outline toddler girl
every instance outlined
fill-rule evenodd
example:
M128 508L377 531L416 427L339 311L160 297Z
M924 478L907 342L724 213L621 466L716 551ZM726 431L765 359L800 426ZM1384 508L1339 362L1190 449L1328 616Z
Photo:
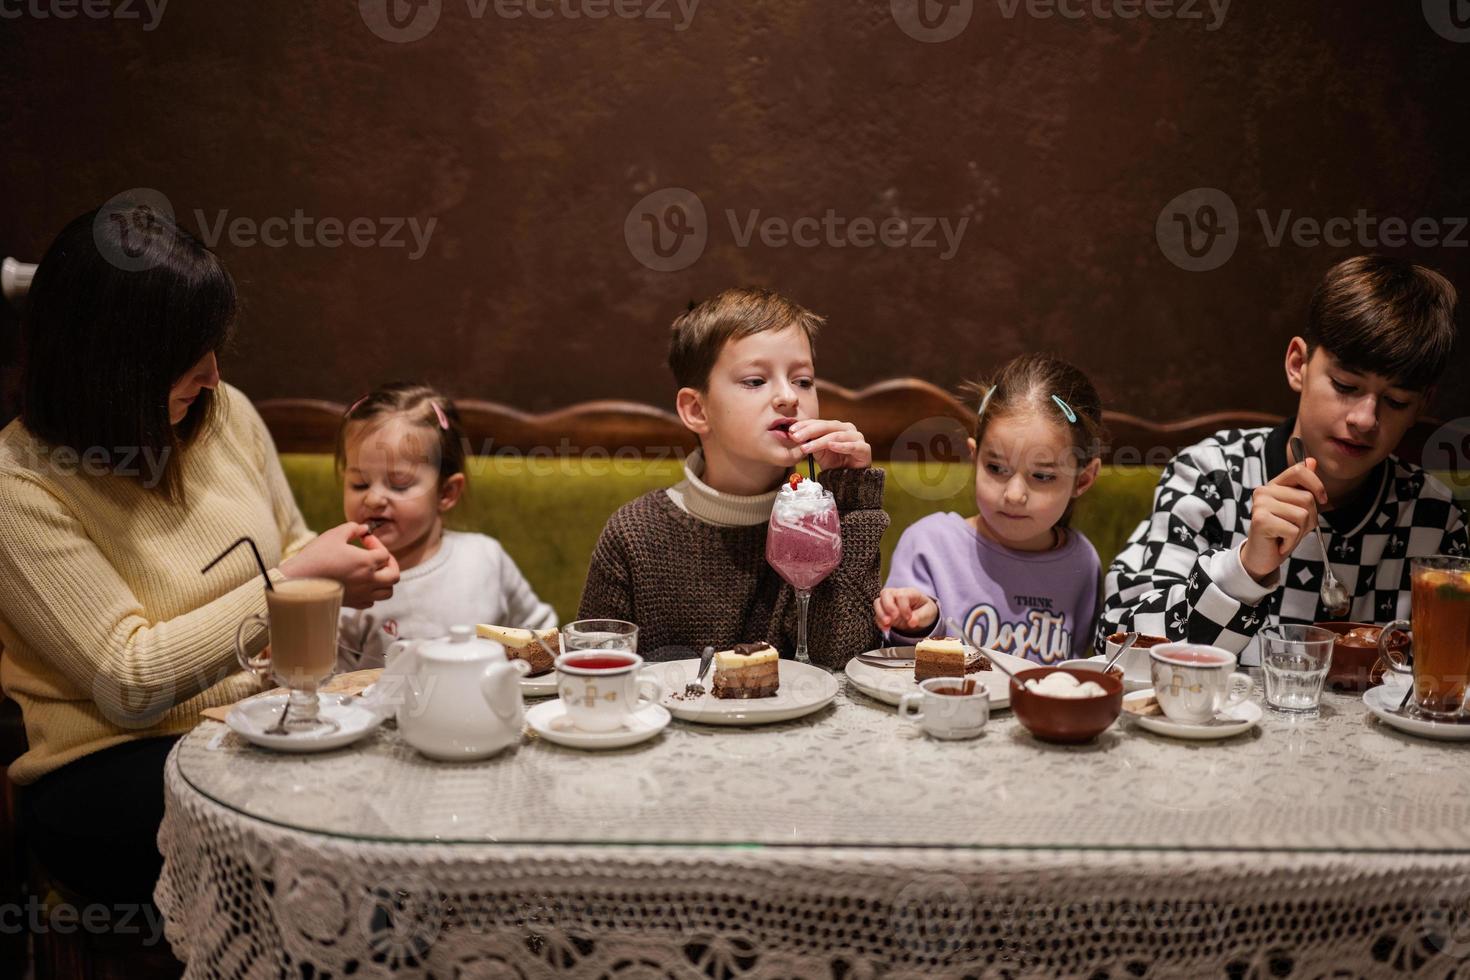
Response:
M430 386L397 381L383 386L358 400L345 414L338 436L337 465L344 475L343 498L346 519L366 524L397 561L401 576L392 596L364 610L343 610L339 646L339 670L383 667L385 651L396 639L443 636L450 626L483 623L539 628L557 625L555 610L539 599L503 547L490 536L444 529L443 516L459 502L465 486L465 441L455 406Z
M931 514L904 531L895 550L887 583L874 603L875 621L897 643L915 643L929 635L953 635L944 620L956 619L971 644L1047 664L1086 654L1096 619L1101 568L1097 554L1085 536L1066 527L1074 501L1090 488L1098 475L1103 432L1100 399L1089 379L1073 365L1048 355L1028 354L1009 362L992 383L973 386L981 397L976 435L967 442L976 464L976 514L967 518L952 512Z

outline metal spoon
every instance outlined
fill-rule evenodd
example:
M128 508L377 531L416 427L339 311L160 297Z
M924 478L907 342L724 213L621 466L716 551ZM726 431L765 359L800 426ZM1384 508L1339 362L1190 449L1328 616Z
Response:
M953 618L947 616L945 621L948 628L953 631L965 649L970 650L978 650L969 643L964 632ZM999 662L998 658L988 658L991 664L1012 679L1020 683L1014 672Z
M288 696L283 706L282 712L276 722L271 726L264 730L264 733L268 735L286 735L290 734L290 730L284 725L290 708L290 698Z
M1351 597L1332 569L1325 539L1318 520L1315 527L1324 566L1324 575L1319 591L1324 606L1332 616L1341 617L1348 615L1351 605ZM1298 463L1303 462L1306 457L1302 440L1295 436L1290 439L1291 450Z
M1133 646L1140 634L1136 632L1128 632L1118 650L1111 659L1106 662L1101 673L1107 673L1124 653Z

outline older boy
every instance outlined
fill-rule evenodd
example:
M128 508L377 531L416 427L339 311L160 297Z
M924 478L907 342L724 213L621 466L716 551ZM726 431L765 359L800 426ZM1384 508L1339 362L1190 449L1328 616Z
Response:
M1463 554L1466 549L1464 516L1443 484L1391 454L1430 399L1454 344L1456 291L1442 275L1398 259L1361 255L1333 266L1312 297L1306 335L1291 338L1285 356L1286 381L1299 395L1297 414L1274 428L1223 431L1177 454L1160 478L1151 518L1141 524L1108 570L1097 648L1111 632L1131 630L1219 646L1258 662L1252 641L1262 626L1342 618L1381 624L1410 614L1410 558L1438 553ZM1332 569L1353 597L1348 616L1332 616L1319 599L1324 557L1312 529L1321 524ZM1303 441L1306 459L1293 458L1288 445L1293 435Z
M579 615L624 619L640 625L640 649L656 660L661 649L675 644L695 649L764 640L790 658L795 648L797 605L794 592L764 560L767 525L779 484L810 453L821 468L820 483L833 493L840 515L843 546L841 564L813 591L808 648L813 663L838 669L853 655L881 644L869 607L881 588L879 543L889 521L882 507L883 471L870 468L872 451L852 424L818 418L813 341L823 319L765 289L730 289L698 305L674 321L668 362L680 387L675 401L682 423L698 435L701 446L685 461L685 479L673 487L648 493L619 509L608 521L592 557Z

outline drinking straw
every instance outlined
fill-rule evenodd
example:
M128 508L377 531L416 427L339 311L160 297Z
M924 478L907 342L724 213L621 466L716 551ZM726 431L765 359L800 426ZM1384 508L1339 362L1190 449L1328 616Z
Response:
M250 536L242 536L212 560L201 570L201 575L206 573L241 544L248 543L253 554L268 591L275 591L256 544Z
M816 477L814 459L812 455L808 453L806 460L808 466L809 476L812 482L816 482Z

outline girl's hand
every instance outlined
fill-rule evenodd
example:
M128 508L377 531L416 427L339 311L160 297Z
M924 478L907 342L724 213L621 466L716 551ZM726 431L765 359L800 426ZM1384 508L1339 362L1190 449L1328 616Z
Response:
M319 577L339 581L344 587L343 605L353 608L367 608L377 601L391 596L393 587L400 577L396 560L370 532L366 525L348 522L324 532L291 558L281 564L279 570L288 577ZM353 546L355 541L361 541L362 547Z
M934 599L914 587L899 588L884 588L874 602L875 622L881 630L897 629L903 632L914 633L931 628L937 619L939 608Z
M853 424L838 421L814 419L804 419L793 424L789 431L790 438L799 444L794 448L797 454L793 462L798 462L809 453L821 469L853 468L860 469L870 466L873 452L860 431Z

